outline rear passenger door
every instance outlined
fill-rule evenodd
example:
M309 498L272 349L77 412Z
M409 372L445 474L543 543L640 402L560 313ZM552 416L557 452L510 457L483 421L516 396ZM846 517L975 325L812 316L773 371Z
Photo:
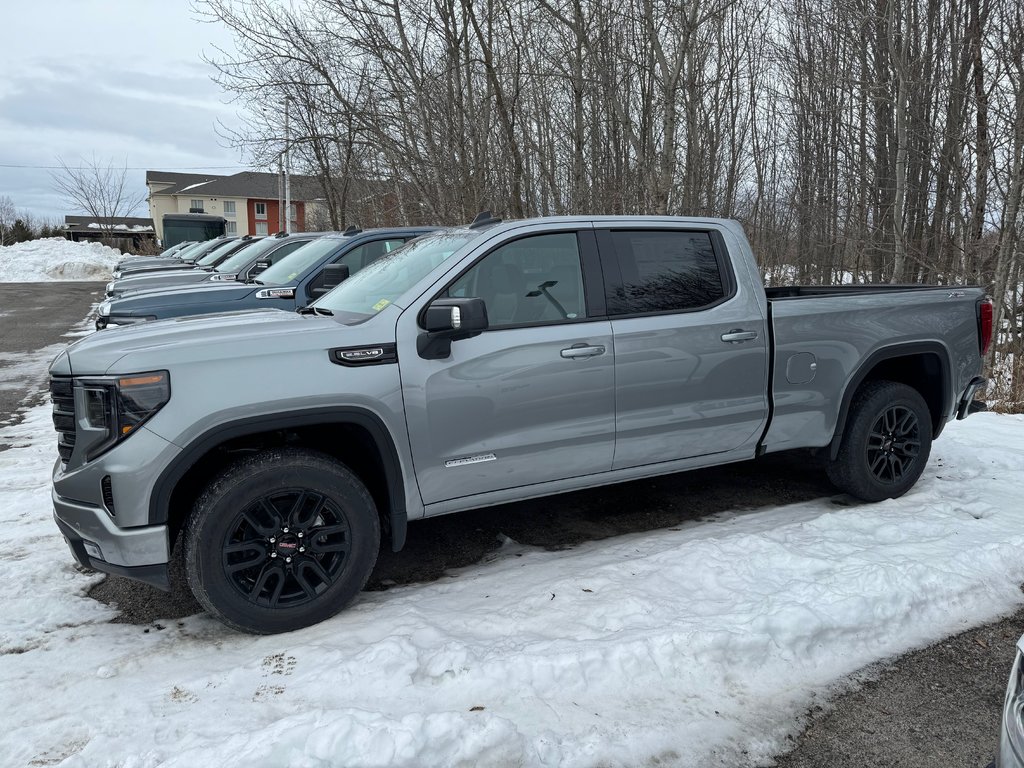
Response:
M716 230L632 226L597 231L606 283L607 306L615 345L616 469L730 451L756 442L767 418L768 348L765 319L751 290L737 283L722 237Z

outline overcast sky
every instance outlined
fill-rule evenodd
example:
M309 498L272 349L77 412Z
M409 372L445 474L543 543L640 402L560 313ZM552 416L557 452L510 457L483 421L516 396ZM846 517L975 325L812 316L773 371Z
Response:
M4 167L12 165L53 166L58 156L74 166L81 157L101 159L144 169L194 169L226 174L241 170L238 152L225 147L214 129L218 120L238 127L237 110L210 79L212 68L201 59L203 53L214 54L214 47L231 48L231 37L218 26L195 21L188 0L38 0L20 3L1 3L0 24L4 31L0 49L0 196L9 196L17 207L40 217L63 220L64 214L75 213L54 190L48 169ZM144 193L144 170L135 170L128 177ZM149 216L145 203L136 215ZM231 167L213 171L214 165Z

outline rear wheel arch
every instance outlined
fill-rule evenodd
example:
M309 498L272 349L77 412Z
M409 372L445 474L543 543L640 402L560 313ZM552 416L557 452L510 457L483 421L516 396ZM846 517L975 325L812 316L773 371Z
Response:
M392 551L399 551L404 545L407 526L407 511L403 474L398 452L392 436L379 416L363 408L344 407L310 409L263 415L229 422L209 429L191 441L157 479L150 498L149 524L168 524L170 544L174 546L195 502L212 479L241 454L273 446L289 445L302 446L328 454L353 471L370 490L380 513L382 531L390 536Z
M838 455L854 398L867 382L883 380L903 383L915 389L926 402L931 418L933 439L938 437L945 423L946 409L952 398L950 379L949 351L939 342L917 342L887 347L877 350L867 357L851 378L843 394L832 440L829 445L829 458L834 460Z

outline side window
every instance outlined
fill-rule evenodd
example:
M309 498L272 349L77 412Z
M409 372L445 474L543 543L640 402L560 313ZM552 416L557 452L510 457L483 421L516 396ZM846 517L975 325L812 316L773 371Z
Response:
M395 250L405 243L405 239L389 239L368 242L359 247L348 252L337 261L349 266L352 274L365 267L382 256Z
M720 269L711 244L710 234L703 232L659 231L629 231L613 230L611 234L622 275L622 285L608 292L608 311L611 315L696 309L713 303L726 296Z
M581 263L577 236L573 233L559 233L526 237L501 246L484 257L450 286L447 293L450 298L477 297L485 301L490 327L542 322L556 323L586 318Z
M271 264L277 263L285 256L296 250L310 241L294 241L285 244L273 251L259 261L267 261Z
M349 265L350 275L354 274L380 257L397 249L405 243L405 239L388 239L368 242L349 251L333 262ZM322 270L310 280L307 286L307 291L311 296L314 290L323 287L325 282L324 271Z

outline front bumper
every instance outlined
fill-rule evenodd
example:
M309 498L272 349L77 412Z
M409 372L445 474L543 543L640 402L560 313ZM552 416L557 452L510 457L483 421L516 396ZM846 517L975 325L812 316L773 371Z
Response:
M999 768L1024 768L1024 719L1021 715L1021 699L1024 695L1024 680L1022 666L1024 662L1024 637L1018 643L1018 650L1008 683L1001 720L999 757L993 765Z
M54 518L74 557L81 565L99 571L138 580L169 591L168 563L169 557L168 531L166 524L123 529L116 526L104 509L63 498L53 491Z

